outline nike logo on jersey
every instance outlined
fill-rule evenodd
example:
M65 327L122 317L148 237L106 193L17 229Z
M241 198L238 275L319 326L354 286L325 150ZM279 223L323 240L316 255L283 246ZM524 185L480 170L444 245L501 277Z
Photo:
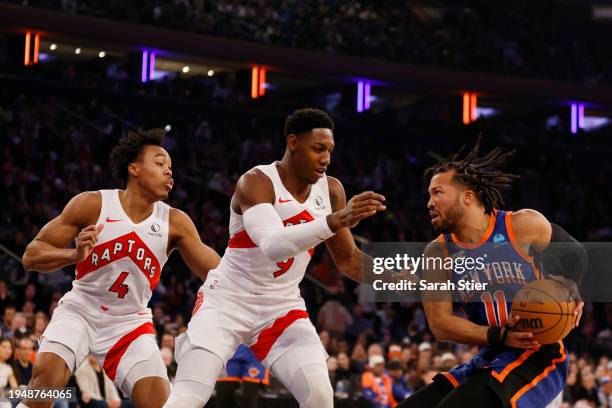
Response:
M109 217L107 217L106 220L106 222L110 223L115 222L119 222L123 220L119 219L112 219Z
M284 200L281 198L279 198L278 202L281 203L286 203L294 200Z

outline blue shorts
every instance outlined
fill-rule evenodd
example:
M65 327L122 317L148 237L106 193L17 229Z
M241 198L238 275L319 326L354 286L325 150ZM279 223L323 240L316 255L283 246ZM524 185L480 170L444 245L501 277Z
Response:
M269 373L249 348L244 345L240 345L231 359L227 362L226 367L227 376L218 378L218 381L236 381L241 382L243 381L269 384Z
M489 370L491 375L489 385L497 394L504 403L504 407L521 408L537 408L544 407L554 399L564 388L568 372L568 358L564 345L561 342L542 346L538 349L519 349L506 347L496 351L488 347L484 347L469 361L455 367L448 372L436 376L435 381L447 381L454 387L458 387L467 379L480 370Z

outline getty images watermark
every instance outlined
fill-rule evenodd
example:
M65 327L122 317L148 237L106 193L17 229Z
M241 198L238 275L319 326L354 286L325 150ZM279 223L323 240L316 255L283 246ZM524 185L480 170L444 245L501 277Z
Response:
M454 281L450 278L442 281L431 282L426 279L400 279L396 281L386 281L382 279L375 279L372 283L374 290L409 291L423 290L432 291L438 290L445 291L475 291L486 290L490 282L482 282L478 275L480 271L490 278L495 274L494 268L500 268L511 269L513 265L509 262L491 263L486 262L487 254L477 257L427 257L423 254L415 257L405 253L387 257L373 257L372 274L381 275L386 271L401 271L405 274L415 275L420 269L452 271L463 277ZM514 276L524 282L525 278L519 267L515 266Z
M364 257L362 268L362 287L358 290L371 301L390 302L420 302L424 294L432 300L447 301L450 295L454 301L471 302L480 302L484 299L494 298L495 292L504 291L506 299L513 299L517 290L529 281L550 275L560 275L560 266L572 268L571 258L567 258L569 250L578 245L586 251L588 264L578 287L583 300L593 302L612 302L612 242L551 243L547 248L549 255L553 254L556 261L549 263L540 263L540 259L522 251L516 243L508 239L495 239L491 242L463 247L458 243L405 242L370 242L361 244L361 250L369 256Z

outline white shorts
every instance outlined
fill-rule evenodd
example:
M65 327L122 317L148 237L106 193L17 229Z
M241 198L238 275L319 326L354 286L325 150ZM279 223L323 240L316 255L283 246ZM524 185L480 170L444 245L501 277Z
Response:
M59 343L71 350L74 355L74 360L68 359L60 354L56 353L65 360L70 370L74 373L90 353L96 358L108 376L128 398L131 394L131 389L125 389L123 385L130 370L137 364L144 361L155 360L149 367L156 367L155 372L140 374L141 378L148 377L161 377L168 380L161 354L155 339L155 329L152 322L150 311L146 310L140 313L118 316L109 315L101 311L93 311L79 303L78 295L72 294L63 298L55 311L49 324L42 336L39 352L49 351L54 353L57 348L50 343ZM135 382L135 378L130 378L127 387L131 388ZM157 360L162 361L161 366Z
M321 343L318 335L307 314L304 301L301 297L290 299L243 293L237 294L224 289L212 288L203 285L199 290L193 315L185 335L190 339L187 344L209 350L221 358L225 364L232 356L239 344L248 345L265 367L269 369L279 357L296 345L311 345L314 353L321 355L324 360L328 357ZM177 338L177 356L181 352Z

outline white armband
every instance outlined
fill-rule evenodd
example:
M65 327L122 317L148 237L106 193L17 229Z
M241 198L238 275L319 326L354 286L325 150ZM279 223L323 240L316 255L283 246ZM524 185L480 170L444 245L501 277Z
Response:
M334 235L327 223L326 217L322 217L310 222L291 226L284 226L282 221L272 204L263 203L254 206L245 211L243 215L243 220L246 232L254 243L260 248L267 258L274 261L283 261L309 249L326 240Z

